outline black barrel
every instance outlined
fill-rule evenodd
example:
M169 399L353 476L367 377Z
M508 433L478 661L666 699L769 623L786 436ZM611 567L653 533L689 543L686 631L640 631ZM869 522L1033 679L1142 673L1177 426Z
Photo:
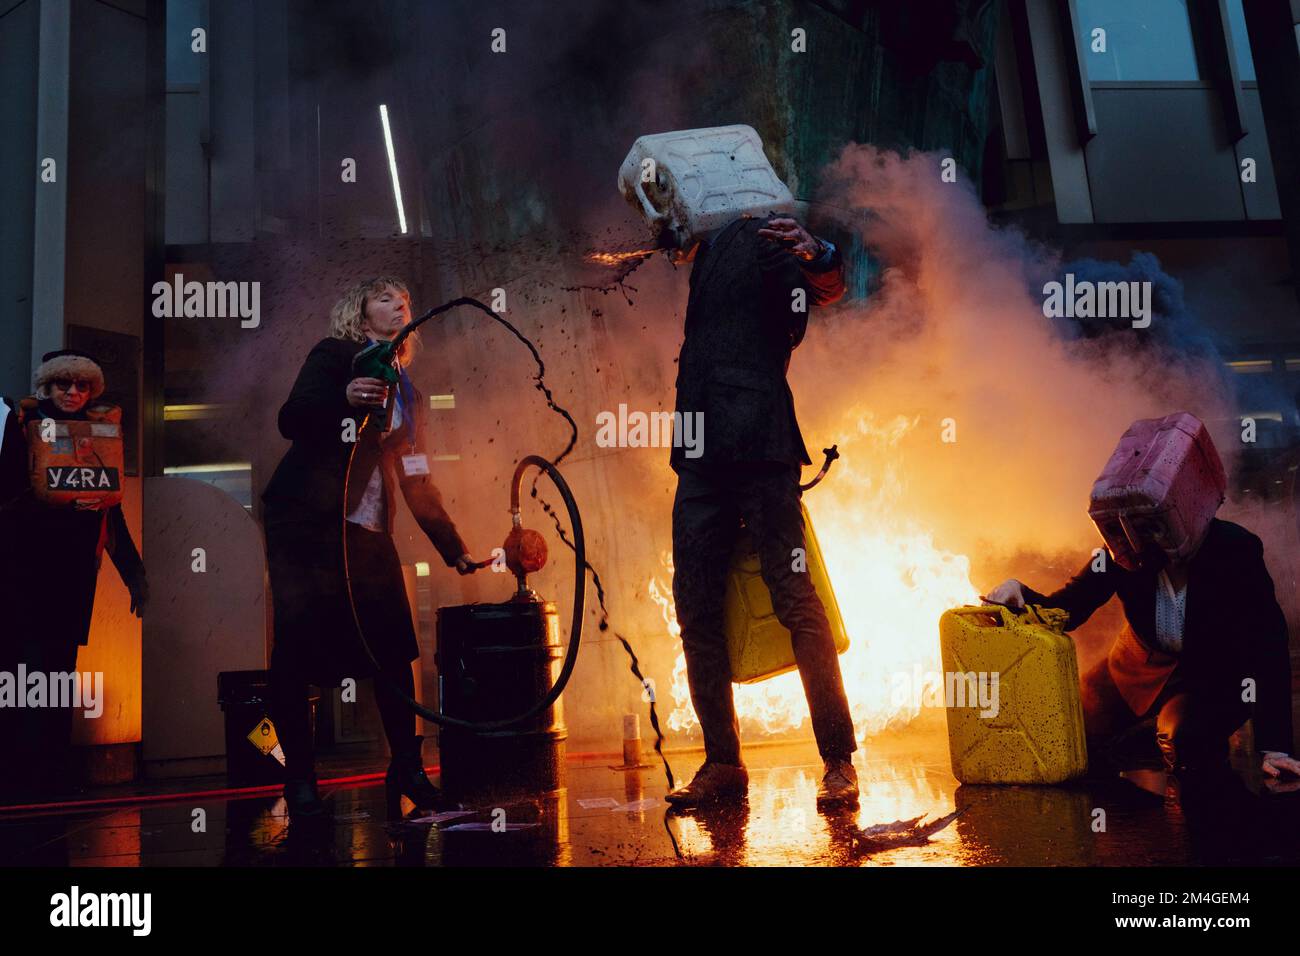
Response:
M269 672L265 670L224 671L218 674L218 702L224 713L228 782L233 786L253 786L281 783L284 779L284 768L276 754L277 739L269 714ZM309 699L311 725L314 731L319 697L313 694Z
M440 712L454 718L478 722L504 719L527 710L543 698L551 687L562 655L555 604L539 601L514 601L500 604L475 604L440 608L437 612L437 663ZM494 731L476 732L454 727L439 728L439 750L442 787L459 798L553 791L564 786L565 744L562 699L525 722Z

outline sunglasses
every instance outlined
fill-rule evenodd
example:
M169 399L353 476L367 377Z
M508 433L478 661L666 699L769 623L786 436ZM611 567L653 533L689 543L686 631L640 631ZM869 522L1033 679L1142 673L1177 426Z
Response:
M74 387L83 392L90 392L93 387L93 381L86 379L57 378L52 380L52 384L62 391L67 392L72 391Z

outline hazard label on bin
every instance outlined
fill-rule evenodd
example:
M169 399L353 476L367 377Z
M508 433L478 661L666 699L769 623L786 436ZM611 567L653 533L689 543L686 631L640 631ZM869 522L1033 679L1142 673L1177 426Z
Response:
M246 737L263 755L273 756L279 763L284 764L284 758L273 723L269 717L264 717Z

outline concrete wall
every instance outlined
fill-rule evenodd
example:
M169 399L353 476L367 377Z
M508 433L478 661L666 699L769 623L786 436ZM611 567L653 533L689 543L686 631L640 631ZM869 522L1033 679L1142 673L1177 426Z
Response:
M146 774L165 776L191 768L209 772L220 769L225 747L223 716L217 701L217 674L223 671L264 669L267 663L265 637L267 602L261 532L245 510L224 493L201 481L178 477L158 477L145 481L152 611L144 627L143 680L143 753Z

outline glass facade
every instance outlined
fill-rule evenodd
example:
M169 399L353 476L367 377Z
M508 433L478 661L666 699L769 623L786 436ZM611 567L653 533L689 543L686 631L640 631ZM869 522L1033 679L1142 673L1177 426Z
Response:
M199 60L192 48L192 31L200 25L200 0L167 0L166 61L166 82L169 87L197 86L200 81Z
M1227 0L1226 4L1229 27L1240 81L1255 81L1256 75L1247 35L1242 0Z
M1193 81L1201 79L1193 33L1186 0L1142 0L1141 4L1127 0L1078 0L1079 24L1088 76L1091 81L1147 81L1160 82Z

